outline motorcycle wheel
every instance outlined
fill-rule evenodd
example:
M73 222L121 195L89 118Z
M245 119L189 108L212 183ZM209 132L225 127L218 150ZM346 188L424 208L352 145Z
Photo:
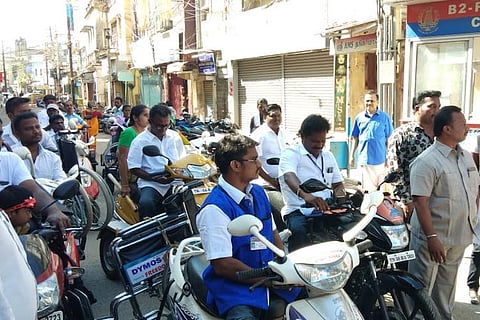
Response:
M113 256L110 249L110 246L116 235L112 232L107 231L102 233L100 239L100 247L99 249L101 266L107 278L111 280L119 280L120 278L119 272L116 267Z
M110 189L106 183L99 174L85 167L81 166L80 169L81 173L88 175L90 179L94 181L98 187L98 193L96 193L95 197L91 197L90 200L92 204L93 222L91 226L91 230L96 231L102 229L109 223L112 218L114 209L114 198Z
M434 320L439 318L437 309L434 302L425 289L418 290L413 288L401 288L391 283L380 283L380 293L385 299L387 306L387 313L390 320L407 319L413 319L417 315L421 315L426 320ZM367 295L362 295L362 302L357 304L363 316L367 319L380 319L382 314L375 294L373 294L373 289L370 288L371 292Z
M85 237L90 230L92 225L93 218L93 214L92 205L89 197L87 193L83 187L79 187L79 194L75 195L73 198L65 200L63 204L71 211L71 214L69 215L71 227L78 227L82 228L82 232L76 234L76 238L81 238Z

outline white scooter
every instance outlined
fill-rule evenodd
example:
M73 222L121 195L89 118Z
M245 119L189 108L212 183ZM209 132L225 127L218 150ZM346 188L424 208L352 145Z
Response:
M373 192L365 195L361 208L361 212L366 215L351 229L343 234L344 242L332 241L312 245L287 254L261 235L262 223L259 219L251 215L244 215L233 220L228 227L228 231L235 236L243 236L252 235L256 237L276 254L276 258L268 264L267 268L255 269L237 273L238 278L251 279L261 277L267 277L272 280L274 285L285 287L305 286L308 298L297 300L287 305L285 319L350 319L355 320L363 318L359 310L342 288L346 283L353 270L359 263L359 252L372 244L367 240L355 245L356 237L369 223L376 214L377 206L381 204L384 197L382 192ZM220 319L219 315L206 304L207 289L203 283L202 276L204 269L208 266L200 241L200 237L191 237L182 241L178 247L170 250L169 260L170 276L165 278L164 285L164 296L159 312L166 313L171 312L170 318L187 320L200 319Z

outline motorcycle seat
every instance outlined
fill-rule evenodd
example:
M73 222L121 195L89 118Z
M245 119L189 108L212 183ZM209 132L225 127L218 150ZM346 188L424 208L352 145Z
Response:
M192 294L197 303L207 312L213 316L218 317L219 316L216 310L207 304L207 298L208 290L203 281L203 277L202 277L204 270L208 267L209 263L206 259L206 254L202 254L189 258L185 266L186 281L191 285L192 290Z

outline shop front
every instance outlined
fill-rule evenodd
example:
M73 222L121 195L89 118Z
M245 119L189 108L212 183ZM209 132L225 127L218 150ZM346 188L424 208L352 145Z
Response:
M405 87L403 105L403 120L410 119L412 110L411 102L416 92L424 90L440 90L442 94L441 105L455 105L461 107L472 130L480 130L480 1L466 0L451 0L447 1L407 5L405 56L405 70L404 79Z

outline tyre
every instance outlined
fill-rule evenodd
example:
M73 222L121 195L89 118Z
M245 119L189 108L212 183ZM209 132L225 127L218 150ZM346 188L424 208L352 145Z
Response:
M82 228L82 233L76 233L76 238L81 238L85 237L90 230L92 225L93 219L93 211L92 204L90 200L89 196L84 188L80 186L79 190L79 194L75 195L73 198L65 200L63 204L70 212L69 216L70 220L71 227L78 227Z
M108 186L99 174L85 167L80 167L80 173L82 181L82 185L89 188L96 185L95 191L89 193L90 199L92 206L93 221L91 229L95 231L104 228L110 221L113 215L114 207L114 198Z
M269 198L269 201L271 205L272 214L276 225L279 232L287 228L287 227L282 217L281 212L282 207L283 208L284 204L281 192L280 191L272 190L267 190L267 194Z
M102 231L100 235L100 242L99 246L100 258L101 266L107 278L111 280L120 280L120 275L115 263L114 258L110 249L112 241L114 240L116 236L113 232L109 231Z
M434 302L425 289L417 289L409 287L401 286L391 281L382 282L380 278L379 290L386 303L388 316L390 320L405 319L414 319L417 315L426 320L432 320L439 319L438 311ZM363 287L365 291L361 294L361 301L356 303L365 319L382 319L382 312L379 305L377 297L374 293L374 289L367 284Z

